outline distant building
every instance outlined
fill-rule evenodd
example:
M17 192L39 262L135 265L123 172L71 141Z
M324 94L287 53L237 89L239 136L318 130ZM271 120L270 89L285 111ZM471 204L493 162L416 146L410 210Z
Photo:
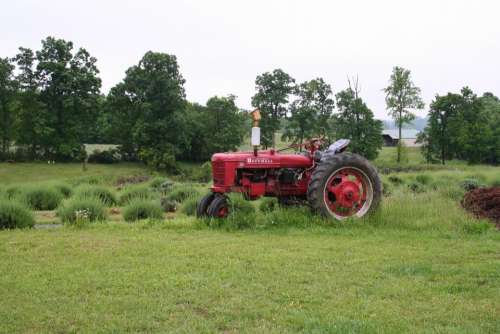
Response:
M415 129L402 129L402 141L405 146L410 147L418 147L422 145L416 142L417 136L419 131ZM397 146L399 139L399 129L390 129L388 130L384 130L382 135L384 142L384 146Z

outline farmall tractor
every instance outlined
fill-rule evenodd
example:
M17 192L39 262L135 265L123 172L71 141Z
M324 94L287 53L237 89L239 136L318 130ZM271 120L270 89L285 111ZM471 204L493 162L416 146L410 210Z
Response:
M306 150L298 153L285 154L273 149L259 151L260 139L260 129L258 125L260 114L258 109L252 112L253 122L251 141L254 148L253 152L216 153L212 157L213 185L210 192L198 204L197 217L211 217L226 218L231 207L226 193L239 192L248 200L255 200L262 196L277 197L280 204L285 205L302 201L307 203L316 212L324 216L340 220L350 217L362 217L375 210L381 199L382 185L376 170L366 159L359 155L345 152L350 140L341 139L324 149L325 141L317 138L308 140L303 146Z

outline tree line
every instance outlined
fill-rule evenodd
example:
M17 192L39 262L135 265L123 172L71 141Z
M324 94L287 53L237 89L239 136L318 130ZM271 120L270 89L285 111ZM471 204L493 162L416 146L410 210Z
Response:
M235 106L235 96L214 96L204 105L187 101L184 89L185 81L181 73L175 55L148 51L138 63L127 69L123 80L110 89L107 95L101 94L101 83L95 57L83 48L75 49L72 42L48 36L37 51L20 47L18 54L11 58L0 58L0 160L34 160L81 161L87 157L82 143L110 143L118 145L123 160L141 161L155 168L169 170L175 169L178 160L207 161L214 152L236 150L244 140L250 128L248 113ZM285 140L300 145L308 138L322 137L331 142L338 137L351 139L350 149L371 159L375 159L382 144L383 122L375 119L373 113L363 100L357 78L347 79L347 87L334 94L331 86L319 77L300 83L280 68L256 76L252 106L261 109L262 146L266 148L275 146L279 134ZM476 162L499 163L499 100L491 93L478 98L467 88L462 93L436 97L430 107L428 127L419 135L426 157L431 161L456 158ZM410 71L396 66L385 89L387 109L400 130L415 117L413 110L424 108L419 87L414 86Z

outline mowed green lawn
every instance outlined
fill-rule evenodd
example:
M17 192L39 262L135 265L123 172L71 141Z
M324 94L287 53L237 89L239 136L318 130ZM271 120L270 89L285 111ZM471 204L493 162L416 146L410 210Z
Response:
M500 333L500 233L488 222L471 217L460 206L460 181L472 177L485 184L496 184L500 179L500 169L486 166L457 166L445 170L398 173L382 176L388 189L379 214L361 221L319 223L306 211L282 210L269 215L258 213L259 224L254 229L235 231L209 227L179 212L173 219L132 223L117 222L95 223L80 227L64 226L60 228L0 231L0 333L111 333L134 332L275 333L292 332L317 333ZM84 175L78 165L0 164L0 182L10 184L25 183L57 179L70 181L84 177L99 177L99 182L114 187L110 179L117 176L148 173L138 165L91 165ZM421 180L417 193L409 189Z

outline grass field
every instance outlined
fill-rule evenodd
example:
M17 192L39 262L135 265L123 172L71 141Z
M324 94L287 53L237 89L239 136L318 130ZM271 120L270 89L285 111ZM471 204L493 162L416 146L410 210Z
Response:
M257 212L253 228L209 227L180 210L163 220L146 220L134 223L124 223L118 215L111 215L107 222L47 229L0 230L0 333L52 333L56 332L113 333L129 332L280 333L286 332L325 333L500 333L500 234L491 223L471 217L458 204L463 194L462 181L472 179L484 185L500 184L499 167L469 166L456 162L444 168L426 168L422 161L414 162L419 153L413 149L413 164L421 169L382 175L386 191L381 208L377 214L366 219L341 223L325 221L310 214L306 208L278 209L269 213ZM90 166L83 176L80 165L0 164L1 185L11 186L58 180L76 184L90 179L120 195L125 191L117 189L114 181L119 176L150 174L139 165ZM376 164L390 166L393 151L385 149ZM48 212L37 212L38 223L46 223ZM257 210L259 202L251 202Z

